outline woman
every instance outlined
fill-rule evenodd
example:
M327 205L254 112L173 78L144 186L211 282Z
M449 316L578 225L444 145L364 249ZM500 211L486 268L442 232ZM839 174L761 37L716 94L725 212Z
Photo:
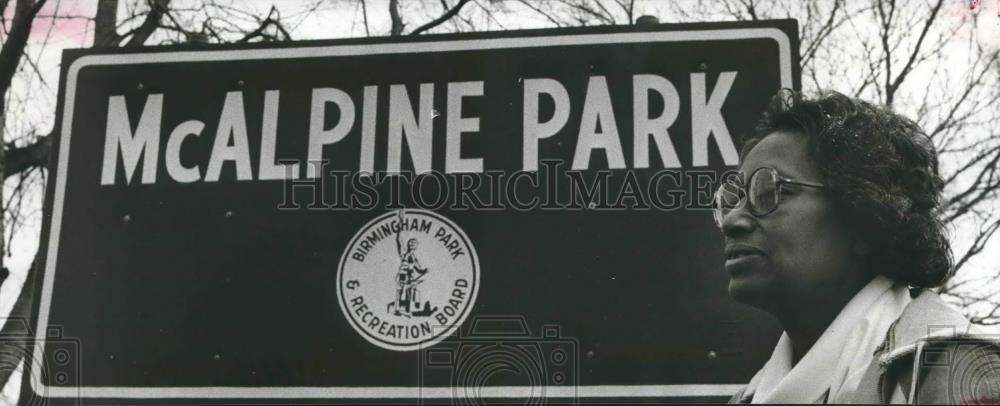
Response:
M931 139L913 122L886 109L836 93L825 93L809 101L788 90L776 96L751 136L744 143L738 177L728 179L715 195L715 218L725 237L726 272L730 275L729 292L733 299L771 313L785 329L767 363L731 401L746 403L848 403L950 403L1000 401L1000 358L996 347L986 340L971 340L968 321L928 289L942 285L952 274L952 259L943 226L936 216L943 185ZM933 368L922 361L928 353L949 357L944 367Z

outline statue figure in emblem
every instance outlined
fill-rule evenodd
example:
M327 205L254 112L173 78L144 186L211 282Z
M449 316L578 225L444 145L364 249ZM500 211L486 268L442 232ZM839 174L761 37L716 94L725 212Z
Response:
M400 258L398 269L395 276L396 290L396 299L387 305L387 313L405 317L429 317L438 307L431 307L429 300L421 303L418 286L423 282L423 278L429 270L421 265L416 255L416 250L418 246L418 239L412 238L407 240L405 247L402 243L401 229L396 235L397 252ZM401 224L405 221L401 209L398 216Z

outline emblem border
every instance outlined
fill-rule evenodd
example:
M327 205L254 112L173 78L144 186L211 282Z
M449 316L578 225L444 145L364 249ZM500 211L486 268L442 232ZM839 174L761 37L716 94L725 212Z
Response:
M463 229L446 217L429 210L408 208L393 210L385 213L368 221L362 228L357 231L345 248L338 263L336 278L336 289L338 305L351 326L360 336L370 343L384 349L403 352L419 350L424 348L431 347L454 333L470 314L470 310L475 304L478 295L480 278L480 265L477 251ZM455 322L451 325L444 328L444 331L418 343L405 345L388 342L372 335L352 317L350 310L345 301L345 296L342 292L342 277L346 262L349 258L349 253L361 237L374 226L389 218L396 216L399 211L403 211L403 214L412 213L417 213L429 216L452 228L461 239L469 251L472 262L472 272L471 291L467 304L455 318Z

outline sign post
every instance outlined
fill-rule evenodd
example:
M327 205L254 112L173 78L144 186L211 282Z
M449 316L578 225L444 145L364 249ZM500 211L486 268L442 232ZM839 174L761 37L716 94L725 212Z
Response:
M514 399L725 398L766 360L776 326L728 299L720 238L708 209L715 180L738 163L739 135L748 131L769 98L780 88L799 88L797 27L793 20L569 29L261 45L67 51L64 55L57 140L51 165L34 325L37 342L22 393L59 403L274 402L445 399L469 395Z

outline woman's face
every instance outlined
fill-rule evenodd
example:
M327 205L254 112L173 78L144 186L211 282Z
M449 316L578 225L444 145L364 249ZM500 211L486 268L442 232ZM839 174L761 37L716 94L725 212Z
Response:
M790 305L838 291L857 281L851 277L862 271L851 261L853 236L844 220L835 209L833 199L822 189L784 184L777 208L772 212L760 218L753 216L746 207L731 210L724 218L722 224L726 247L725 269L730 276L729 293L735 300L768 310ZM800 181L825 184L819 169L810 156L808 138L801 134L777 131L763 138L746 156L739 170L746 181L757 168L768 167L775 168L782 177Z

